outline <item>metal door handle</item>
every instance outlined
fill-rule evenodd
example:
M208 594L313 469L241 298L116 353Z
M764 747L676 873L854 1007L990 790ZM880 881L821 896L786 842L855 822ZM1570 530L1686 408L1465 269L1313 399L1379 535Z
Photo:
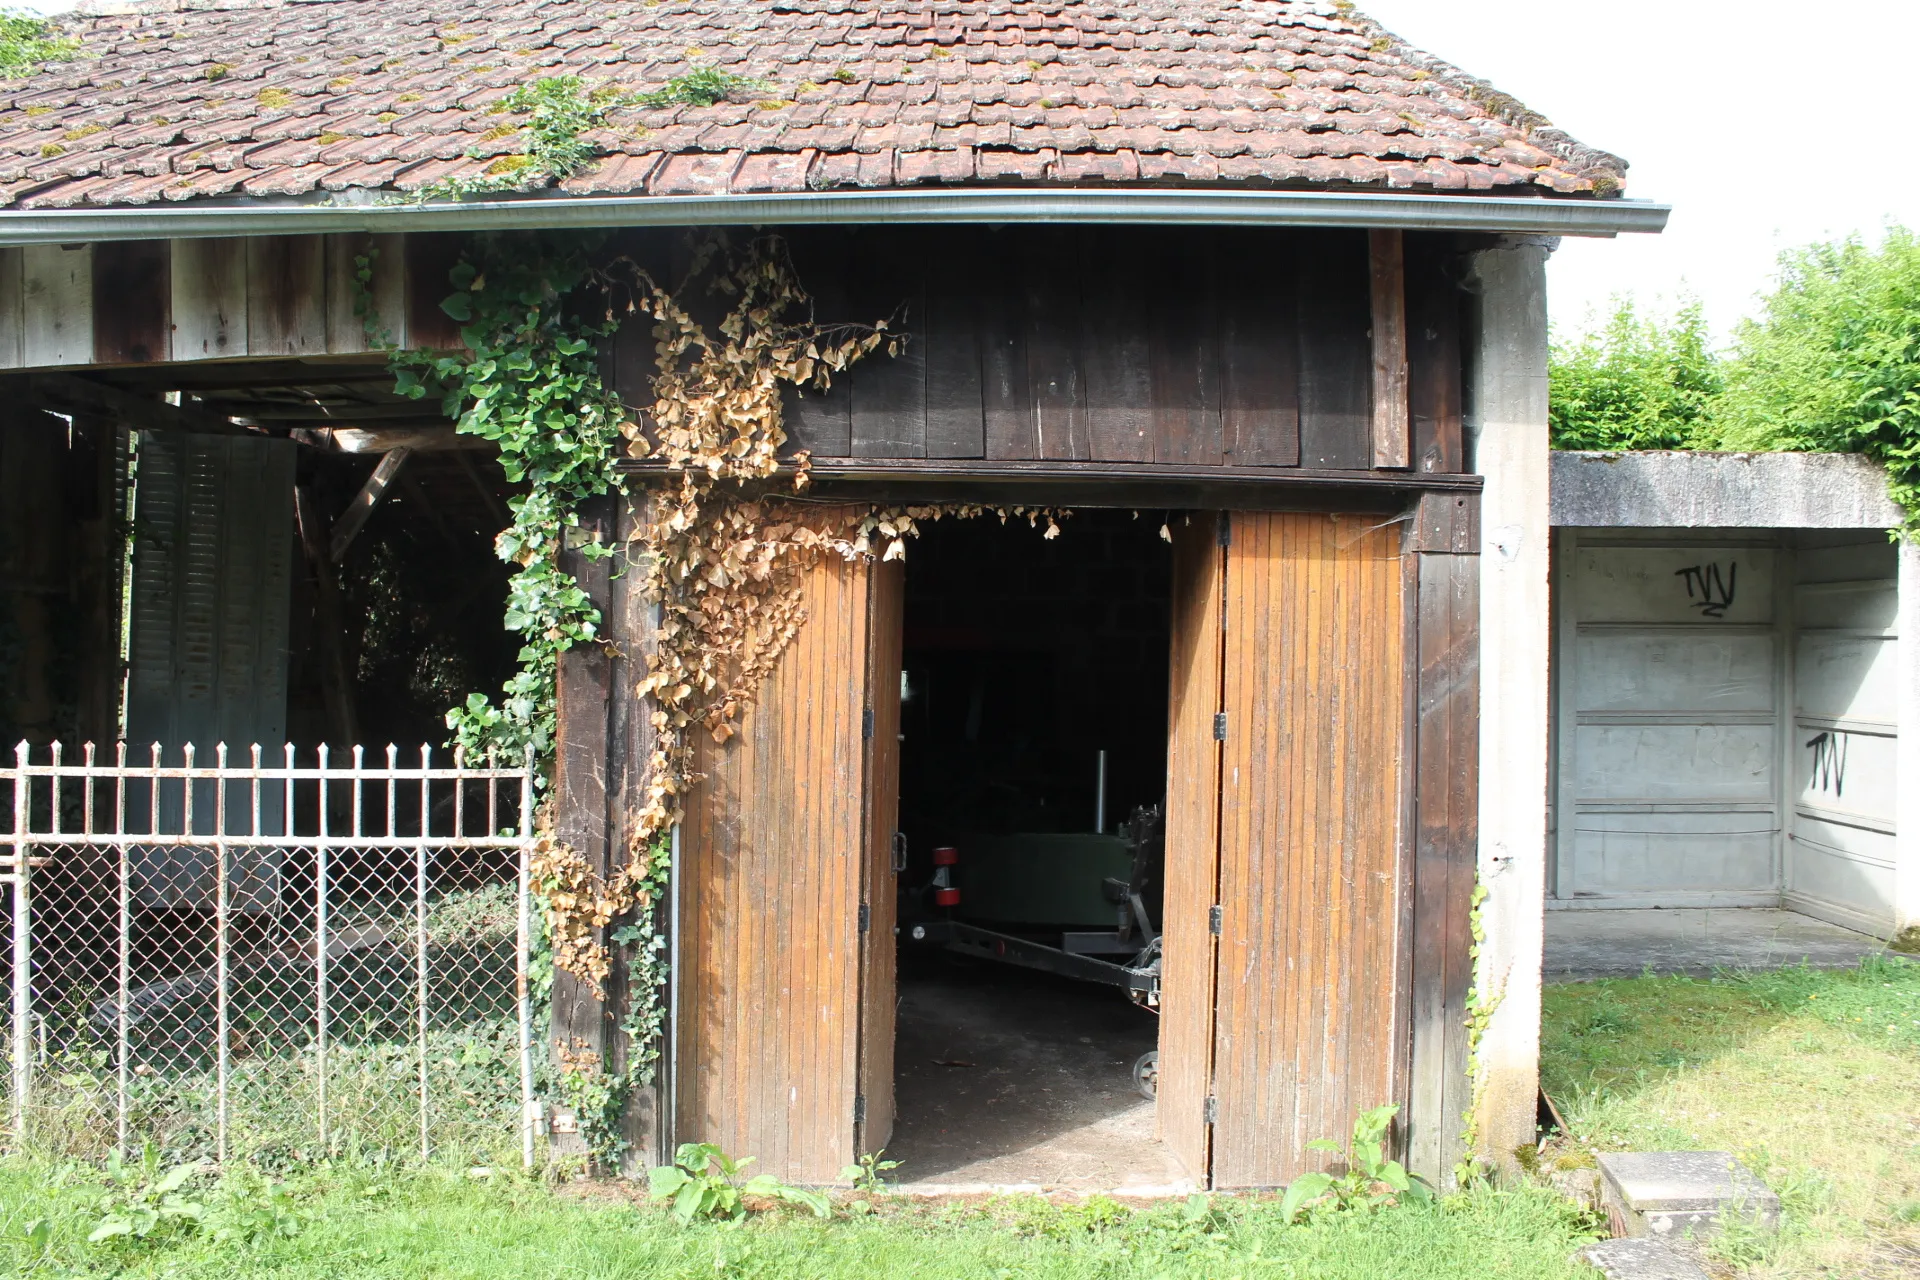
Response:
M902 873L907 867L907 842L904 832L897 831L893 833L891 844L891 869L894 874Z

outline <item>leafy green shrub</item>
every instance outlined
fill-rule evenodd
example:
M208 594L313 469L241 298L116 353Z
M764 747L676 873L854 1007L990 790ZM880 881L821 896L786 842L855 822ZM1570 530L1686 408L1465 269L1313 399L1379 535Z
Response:
M1555 343L1550 354L1550 432L1553 448L1588 450L1682 449L1696 446L1704 417L1723 386L1723 363L1711 347L1701 305L1696 301L1682 306L1668 322L1642 314L1630 299L1621 299L1604 328L1569 343Z
M1909 511L1909 529L1920 525L1920 362L1920 236L1895 225L1875 247L1855 237L1790 251L1782 259L1778 286L1766 300L1761 318L1740 325L1723 393L1713 408L1711 435L1718 447L1759 450L1861 452L1888 468L1894 499Z

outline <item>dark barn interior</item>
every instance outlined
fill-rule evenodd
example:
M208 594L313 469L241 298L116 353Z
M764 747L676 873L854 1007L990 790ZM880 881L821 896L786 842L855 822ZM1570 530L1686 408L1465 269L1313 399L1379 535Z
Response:
M1132 1067L1157 1041L1157 1017L1118 988L970 955L912 939L914 923L952 918L1057 948L1068 934L1113 931L1117 907L1102 893L1105 876L1127 874L1128 851L1118 829L1136 809L1160 806L1165 788L1171 548L1160 534L1166 512L1082 511L1060 519L1058 537L1047 538L1024 517L945 520L929 526L907 554L901 733L901 825L909 851L901 882L900 1006L895 1058L898 1117L890 1150L916 1182L1113 1186L1171 1182L1154 1133L1152 1104L1137 1091ZM946 884L959 891L958 905L941 905L937 895ZM934 849L952 849L953 866L935 866Z

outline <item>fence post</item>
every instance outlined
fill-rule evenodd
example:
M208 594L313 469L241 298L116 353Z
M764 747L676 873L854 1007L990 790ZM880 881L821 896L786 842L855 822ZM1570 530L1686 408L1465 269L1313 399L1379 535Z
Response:
M428 888L429 883L427 834L428 808L425 778L430 748L422 745L421 838L415 849L416 899L416 985L420 1143L423 1163L431 1157L428 1072L429 978L427 928ZM387 749L388 778L388 837L395 837L394 794L397 789L397 748L390 743Z
M327 1117L328 1067L327 1053L329 1024L328 981L329 804L328 745L322 742L317 749L317 791L318 803L315 894L316 902L316 986L316 1062L317 1084L316 1105L319 1146L323 1153L330 1152Z
M29 744L23 739L15 748L17 772L14 781L13 889L12 908L12 1017L13 1021L12 1106L12 1128L16 1151L23 1146L31 1070L30 841L28 836L30 811L28 774Z
M537 1115L533 1084L531 996L530 991L531 904L530 863L532 839L533 787L535 760L533 747L526 748L521 781L517 882L516 957L515 969L521 1102L521 1131L523 1166L530 1170L534 1165Z

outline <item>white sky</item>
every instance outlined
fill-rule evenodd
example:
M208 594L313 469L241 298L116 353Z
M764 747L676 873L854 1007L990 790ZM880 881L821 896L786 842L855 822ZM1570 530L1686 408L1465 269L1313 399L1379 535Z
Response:
M1920 51L1920 4L1913 0L1858 0L1826 6L1766 0L1359 0L1360 7L1401 37L1512 94L1581 140L1629 159L1628 195L1674 205L1668 230L1660 235L1565 241L1550 263L1551 316L1561 332L1577 329L1617 291L1649 301L1687 289L1703 300L1713 326L1724 333L1768 283L1779 248L1858 231L1874 239L1889 220L1920 229L1920 181L1911 61Z
M1724 333L1766 285L1780 248L1857 231L1873 238L1891 220L1920 229L1920 182L1911 63L1920 50L1920 1L1856 0L1826 8L1775 0L1361 0L1361 7L1404 38L1512 94L1583 141L1629 159L1629 195L1675 206L1665 234L1565 242L1550 264L1552 318L1562 332L1578 330L1619 291L1656 305L1685 290L1703 299L1714 327ZM28 0L48 12L70 8L72 0Z

